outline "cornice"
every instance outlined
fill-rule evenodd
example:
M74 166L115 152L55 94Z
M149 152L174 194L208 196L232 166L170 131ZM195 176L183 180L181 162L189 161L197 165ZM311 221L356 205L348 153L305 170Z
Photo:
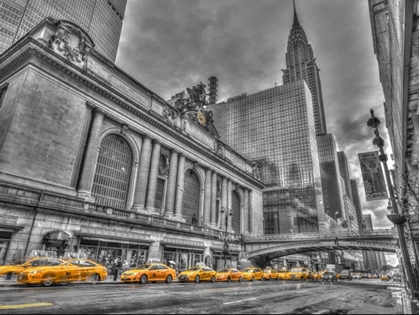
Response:
M0 59L0 64L9 58L13 58L13 53L18 51L19 49L26 48L17 56L5 66L1 68L0 75L6 73L30 55L35 55L55 67L61 70L73 78L117 104L146 122L186 145L195 151L205 156L215 162L223 165L233 172L241 177L245 178L251 183L261 188L266 187L261 182L255 179L249 174L226 162L226 160L217 156L213 153L195 143L196 141L188 135L180 134L178 129L168 124L161 118L152 112L142 108L106 83L73 64L50 49L34 39L29 37L14 48L6 52ZM32 44L37 47L23 47L28 44Z

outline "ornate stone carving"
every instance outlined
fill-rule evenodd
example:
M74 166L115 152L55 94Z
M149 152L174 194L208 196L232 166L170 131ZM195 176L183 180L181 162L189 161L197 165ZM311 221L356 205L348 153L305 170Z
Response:
M164 120L171 124L173 126L175 126L176 122L177 114L176 110L172 109L170 106L166 105L163 112L163 116Z
M225 157L225 149L224 145L220 142L217 141L216 144L215 148L216 154L222 157Z
M217 191L216 193L217 199L221 199L222 195L222 180L218 175L217 180Z
M170 162L170 152L169 150L165 148L161 148L160 155L159 165L158 168L158 172L160 176L168 176L169 172Z
M198 169L198 162L193 162L193 169L196 170Z
M191 89L187 87L188 98L180 98L176 100L175 105L176 109L180 111L182 115L190 111L195 111L202 110L203 106L207 104L206 96L207 96L205 88L207 86L200 82L197 86L195 86Z
M121 127L120 132L122 135L126 135L127 131L128 133L129 127L127 124L121 124Z
M253 177L259 180L261 180L261 167L260 163L256 162L254 162L252 166L252 171Z
M49 47L59 53L70 61L74 63L80 63L84 67L86 67L86 61L89 54L94 45L93 43L86 33L72 23L69 22L59 21L57 27L56 34L52 36L49 40Z

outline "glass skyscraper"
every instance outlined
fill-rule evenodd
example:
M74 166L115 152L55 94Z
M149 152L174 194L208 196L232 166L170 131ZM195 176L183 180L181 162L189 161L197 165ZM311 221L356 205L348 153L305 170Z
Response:
M77 24L85 30L92 38L96 45L95 49L113 62L115 62L120 38L127 0L2 0L0 3L0 54L4 51L45 18L50 17L60 20L67 20Z
M358 184L356 179L351 179L350 181L351 185L353 200L353 202L355 206L357 218L358 227L359 231L362 231L363 229L363 220L362 215L363 217L359 192L358 189Z
M338 157L335 140L332 134L328 134L317 137L318 145L318 150L320 163L322 186L324 201L325 213L334 219L343 218L345 219L343 194L345 194L345 187L343 187L339 167Z
M264 231L268 234L291 233L317 231L320 219L324 213L322 198L321 182L311 94L306 84L302 79L285 85L276 87L250 95L244 94L231 98L224 102L209 107L213 112L214 122L223 142L230 146L237 152L253 162L262 182L268 186L263 192Z

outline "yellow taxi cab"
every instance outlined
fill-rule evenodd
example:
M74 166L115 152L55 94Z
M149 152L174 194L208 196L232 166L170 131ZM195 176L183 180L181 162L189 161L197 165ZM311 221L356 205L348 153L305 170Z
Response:
M307 280L309 273L307 269L302 267L295 267L290 270L290 271L286 273L286 280Z
M313 280L320 280L322 277L322 273L318 272L312 272L311 277Z
M80 277L80 272L78 267L64 260L56 258L44 258L42 265L34 266L27 266L20 272L17 280L18 282L30 285L33 284L41 284L44 286L50 286L53 284L57 283L61 285L67 285L71 281L78 281Z
M284 269L280 270L278 270L278 279L281 280L286 280L286 275L288 272L288 270Z
M336 273L336 277L337 279L341 279L341 277L340 273Z
M216 281L224 281L228 282L233 281L237 281L241 282L243 281L242 272L234 268L225 268L217 272L216 277Z
M269 280L273 279L278 280L278 271L275 269L269 268L267 268L263 270L263 279L268 281Z
M255 281L256 280L262 280L263 278L263 273L261 269L261 268L249 266L246 269L242 271L242 274L243 280Z
M381 275L380 278L381 281L389 281L390 280L388 275Z
M108 275L107 268L97 263L87 259L68 259L70 260L66 260L79 268L81 279L79 280L84 281L88 281L92 282L101 281L107 280L106 279Z
M217 272L212 269L208 267L202 266L195 266L197 267L192 267L186 270L181 272L178 276L178 281L181 282L186 282L193 281L197 283L201 282L202 281L208 281L215 282L216 278Z
M45 265L47 263L48 257L36 257L38 258L33 258L22 264L15 264L0 266L0 275L3 275L11 273L18 274L23 270L28 267Z
M166 283L170 283L176 278L176 274L175 270L161 263L150 263L146 264L143 264L139 266L132 269L126 271L122 273L119 280L125 283L134 282L138 282L141 284L145 284L149 281L153 283L160 281L165 281Z

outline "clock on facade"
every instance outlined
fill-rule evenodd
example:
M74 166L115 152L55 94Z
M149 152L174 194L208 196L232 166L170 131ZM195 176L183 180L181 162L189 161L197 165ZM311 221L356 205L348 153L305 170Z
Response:
M206 117L205 113L201 110L200 109L197 113L197 119L200 124L204 126L206 125Z

